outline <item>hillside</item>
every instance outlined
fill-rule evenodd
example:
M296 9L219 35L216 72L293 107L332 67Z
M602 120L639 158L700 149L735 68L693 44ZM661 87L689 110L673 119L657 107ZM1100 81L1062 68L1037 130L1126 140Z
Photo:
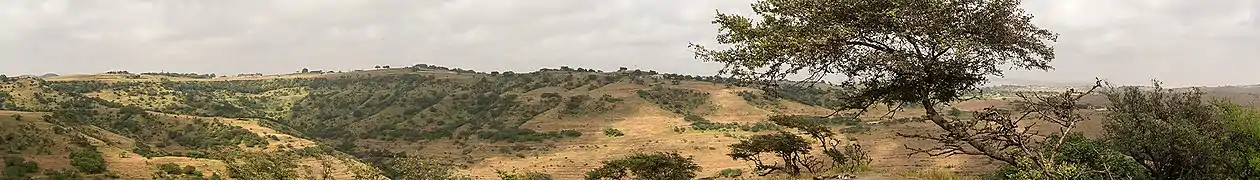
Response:
M175 177L166 163L195 168L196 172L178 176L189 178L219 177L232 179L322 177L345 179L424 177L445 172L474 179L496 179L498 170L542 172L560 179L577 179L609 158L643 152L666 151L691 156L702 168L699 177L714 177L724 170L750 170L750 164L729 158L730 143L780 127L766 121L772 115L824 116L833 113L825 107L839 106L837 89L782 89L772 92L734 85L730 79L667 74L636 70L608 72L577 68L544 69L530 73L470 71L423 64L404 68L388 68L340 73L318 72L281 75L242 75L233 77L174 73L69 75L46 78L19 78L0 83L0 106L6 156L23 158L39 165L34 177L47 177L71 168L72 152L99 152L107 169L100 172L76 172L85 176L132 178ZM904 179L935 171L974 177L990 172L1000 164L978 156L933 157L908 155L907 146L920 146L926 143L902 138L895 133L922 133L935 128L931 124L918 121L922 108L905 108L889 115L889 107L876 107L859 119L835 119L828 127L868 149L873 162L861 175L867 179ZM1051 91L1055 88L1004 86L976 96L981 98L950 105L965 112L1008 103L1013 92ZM1230 97L1250 93L1254 88L1212 88L1208 92ZM1099 136L1098 123L1090 121L1081 128L1089 136Z

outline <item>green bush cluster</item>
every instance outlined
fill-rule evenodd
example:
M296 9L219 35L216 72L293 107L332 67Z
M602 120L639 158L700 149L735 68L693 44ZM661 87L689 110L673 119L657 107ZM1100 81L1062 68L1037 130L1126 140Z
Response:
M107 171L106 162L103 157L101 153L94 147L89 147L72 152L69 156L71 166L75 167L79 172L91 174L96 174L103 173Z
M741 126L737 123L715 123L708 120L700 116L696 115L684 115L684 121L691 123L691 128L695 130L705 131L710 130L726 130L741 129Z
M638 153L623 158L603 161L603 166L587 172L585 178L589 180L608 179L624 179L632 177L632 179L673 180L685 180L694 178L701 167L697 165L691 157L685 157L675 152L658 152L654 153Z
M606 136L611 137L618 137L626 135L621 131L617 129L609 127L610 128L605 128L603 131Z
M709 100L709 93L700 91L687 89L666 88L657 86L647 90L637 90L636 93L639 97L643 98L657 105L663 109L679 114L685 115L694 114L698 108L711 108L711 103Z
M775 109L780 107L778 99L773 97L749 91L740 91L736 93L747 102L756 107L764 109Z
M496 141L521 142L534 142L552 139L573 138L579 137L583 134L575 130L564 130L541 133L528 129L499 129L501 130L487 131L482 131L478 133L478 138Z
M41 170L36 162L28 161L21 157L15 156L5 156L3 162L4 167L3 171L4 179L29 179L32 174L37 174Z

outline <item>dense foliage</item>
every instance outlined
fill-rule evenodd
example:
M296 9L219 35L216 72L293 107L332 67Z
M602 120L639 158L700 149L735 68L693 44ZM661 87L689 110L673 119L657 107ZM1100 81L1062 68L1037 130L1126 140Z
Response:
M712 108L709 99L709 94L706 92L688 89L668 88L658 86L648 90L639 90L635 92L639 95L638 96L651 102L661 107L661 108L678 114L687 115L699 113L697 110L705 110L702 108Z
M69 156L70 164L81 172L92 174L104 173L107 170L106 163L101 153L94 147L89 147L91 148L86 148L72 152Z
M28 179L34 174L38 173L40 170L39 166L35 162L29 161L21 157L11 156L5 156L3 162L4 167L3 170L3 179Z
M1123 88L1107 95L1111 103L1109 117L1104 126L1107 132L1107 140L1115 150L1133 158L1147 171L1152 179L1179 179L1196 178L1219 179L1252 179L1260 177L1260 172L1253 159L1260 155L1256 151L1260 146L1255 125L1260 119L1255 110L1248 109L1220 101L1213 103L1204 99L1201 91L1177 92L1163 89L1157 85L1155 90L1146 91L1131 87Z
M686 180L696 177L696 172L701 170L701 167L694 163L692 157L685 157L675 152L659 152L655 153L640 153L632 155L619 159L609 160L603 161L603 166L592 170L586 173L586 179L594 180L597 179L627 179L625 178L644 180Z

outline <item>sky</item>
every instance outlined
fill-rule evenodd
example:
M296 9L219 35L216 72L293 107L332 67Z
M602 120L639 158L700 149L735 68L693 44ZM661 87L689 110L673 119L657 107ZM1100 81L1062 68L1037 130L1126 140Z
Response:
M137 72L188 72L228 74L251 73L290 73L302 68L333 70L369 69L376 65L406 66L421 63L486 71L526 71L564 66L612 70L623 67L684 74L713 75L722 65L697 61L687 43L713 45L717 27L710 23L717 11L749 15L751 0L397 0L366 1L332 0L141 0L82 1L60 0L0 0L0 74L16 75L53 73L66 74L97 73L114 70ZM1061 34L1056 46L1055 70L1047 72L1011 71L996 83L1070 83L1091 82L1096 76L1118 84L1145 84L1156 78L1170 86L1202 86L1260 84L1260 25L1260 0L1025 0L1023 7L1035 16L1033 23Z

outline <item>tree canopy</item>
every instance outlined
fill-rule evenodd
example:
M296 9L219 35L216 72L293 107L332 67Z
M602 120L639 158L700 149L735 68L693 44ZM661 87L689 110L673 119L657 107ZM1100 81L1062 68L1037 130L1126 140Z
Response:
M863 109L877 103L923 105L929 121L946 131L941 137L961 137L973 133L973 127L943 116L936 106L957 101L966 93L975 91L991 77L1003 75L1004 69L1050 70L1049 64L1054 58L1054 50L1050 43L1057 39L1057 34L1030 23L1033 16L1019 7L1020 0L762 0L751 5L757 17L718 13L713 23L719 25L717 42L729 48L718 49L692 44L698 59L726 64L720 72L770 86L794 76L806 76L805 82L819 82L830 76L841 76L840 86L856 92L845 98L847 108ZM978 138L942 139L942 143L970 147L966 154L985 155L1013 164L1020 158L1005 155L1006 148Z
M751 5L760 20L739 15L719 13L713 23L719 25L718 42L730 48L716 50L693 44L698 59L726 64L721 72L740 77L768 81L782 80L791 75L808 75L807 79L816 81L831 75L839 75L847 78L840 84L861 86L860 100L896 103L912 102L927 105L955 100L963 93L969 91L986 82L988 76L1001 76L1003 67L1050 70L1049 62L1054 58L1053 47L1046 43L1056 41L1057 35L1030 23L1032 15L1023 12L1018 0L764 0Z

